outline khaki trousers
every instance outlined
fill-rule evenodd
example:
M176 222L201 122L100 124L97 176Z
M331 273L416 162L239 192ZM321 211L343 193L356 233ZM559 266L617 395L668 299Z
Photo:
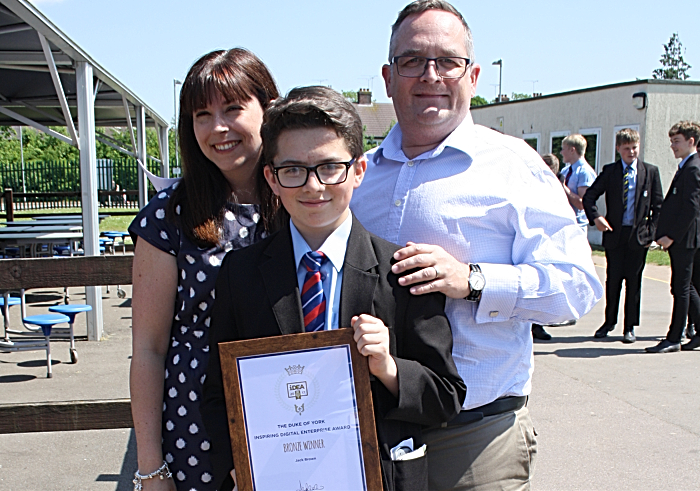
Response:
M451 490L529 490L531 478L534 472L537 448L534 430L528 408L524 407L517 411L486 417L479 421L467 425L433 429L424 431L423 437L428 449L429 477L429 488L436 491Z

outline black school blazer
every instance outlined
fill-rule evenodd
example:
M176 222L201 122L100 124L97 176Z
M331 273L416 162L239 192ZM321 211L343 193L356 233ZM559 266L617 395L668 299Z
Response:
M667 236L675 241L673 245L682 248L692 249L700 247L700 157L695 153L676 174L663 201L660 219L656 235L656 239Z
M600 216L596 202L601 195L605 192L606 213L605 217L613 230L603 233L602 245L606 248L614 248L618 246L624 212L622 200L623 164L622 159L614 163L606 165L586 192L583 198L583 205L590 225L595 226L594 220ZM635 240L638 245L644 247L648 246L654 239L659 220L663 196L658 167L641 161L637 159L637 183L635 191L635 213L632 233L629 240Z
M390 271L394 253L399 247L371 234L354 217L344 264L338 325L349 328L352 316L368 313L381 319L390 330L390 349L398 368L399 394L398 400L376 379L371 382L381 459L384 488L389 491L427 489L427 459L398 462L391 462L389 450L403 440L412 437L417 450L422 444L421 428L446 422L458 413L466 395L466 387L458 373L451 355L453 342L450 326L444 311L445 297L441 294L413 296L406 287L399 286L397 276ZM233 465L219 357L218 343L231 341L305 332L290 230L288 226L257 244L227 254L222 264L216 287L216 302L213 309L210 330L210 359L200 408L211 443L210 455L214 472L214 480L220 488Z

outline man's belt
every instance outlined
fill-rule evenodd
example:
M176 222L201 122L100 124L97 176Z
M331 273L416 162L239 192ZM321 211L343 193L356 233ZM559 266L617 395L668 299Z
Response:
M479 407L461 411L454 419L446 423L442 423L441 427L448 427L466 425L480 420L486 417L519 410L526 405L527 400L527 396L510 396L498 399L488 404Z

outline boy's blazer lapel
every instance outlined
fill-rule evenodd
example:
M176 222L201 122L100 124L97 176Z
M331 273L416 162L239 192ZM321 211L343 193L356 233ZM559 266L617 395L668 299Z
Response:
M351 327L351 318L359 313L375 314L373 307L373 300L380 275L370 271L379 264L369 234L354 216L343 268L343 281L341 289L339 328Z
M288 225L273 238L264 253L268 259L260 264L259 269L264 282L268 298L279 327L282 334L303 333L304 329L303 313L295 266L293 247L289 226Z

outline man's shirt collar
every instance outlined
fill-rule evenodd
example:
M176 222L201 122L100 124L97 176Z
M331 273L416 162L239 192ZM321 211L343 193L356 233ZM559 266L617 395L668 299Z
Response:
M411 160L417 160L428 159L439 156L448 146L469 155L468 149L472 140L474 125L473 120L469 112L464 119L455 130L451 133L433 149L427 151L412 159L407 158L402 149L402 132L399 124L394 125L390 132L373 155L374 163L379 165L381 162L380 155L385 159L401 162L402 163Z
M350 212L347 218L326 240L318 250L324 253L328 258L337 272L341 271L344 261L348 241L352 226L352 213ZM295 262L295 266L298 268L303 256L308 252L313 252L290 218L290 227L293 244Z
M627 164L622 158L621 161L623 165L623 170L629 167L636 173L637 169L637 165L638 159L635 158L631 164Z

